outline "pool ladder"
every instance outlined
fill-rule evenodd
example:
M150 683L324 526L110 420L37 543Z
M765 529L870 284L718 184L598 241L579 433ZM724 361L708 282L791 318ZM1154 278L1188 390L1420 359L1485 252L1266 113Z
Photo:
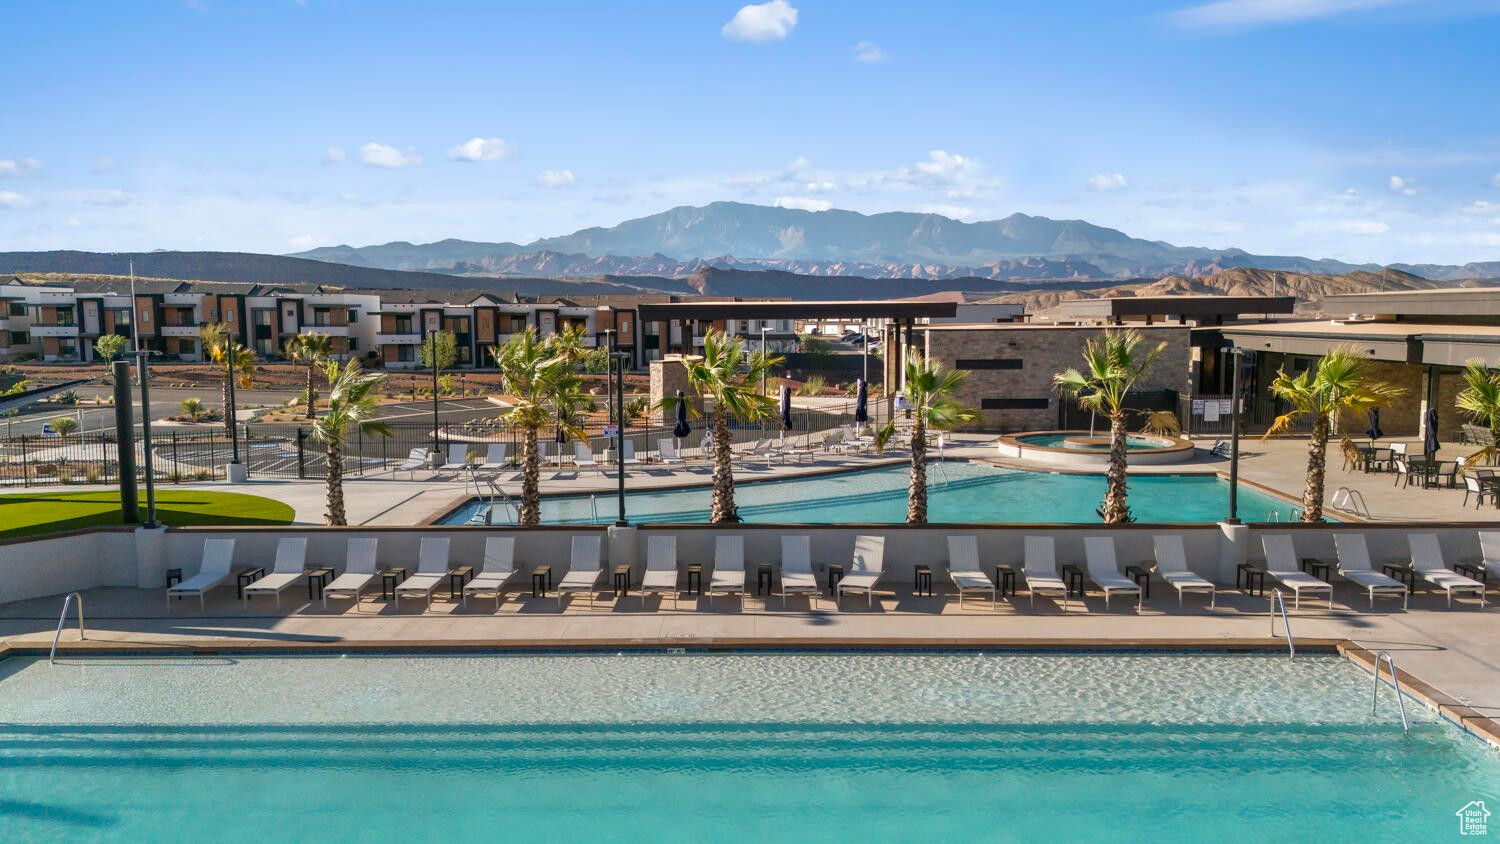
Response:
M83 599L82 593L74 591L68 594L65 598L54 639L49 656L49 664L54 664L62 631L66 621L68 609L74 598L77 598L77 616L80 642L86 638L85 633Z
M1276 611L1279 605L1285 636L1289 651L1289 660L1295 659L1295 648L1289 622L1289 619L1282 590L1273 588L1270 603L1271 634L1274 639L1276 632Z
M1380 668L1382 660L1389 666L1391 677L1391 684L1394 689L1404 733L1409 734L1409 723L1404 706L1403 695L1395 662L1391 654L1387 651L1381 651L1377 653L1373 667L1374 669L1372 699L1372 717L1376 712L1379 689L1381 685Z
M1335 491L1330 500L1333 507L1341 508L1353 513L1361 518L1370 519L1371 515L1363 496L1358 490L1345 486L1341 486Z
M496 500L510 512L512 523L518 523L518 507L494 479L480 477L476 468L470 466L465 469L469 482L473 484L474 494L485 505L469 519L469 525L492 525ZM484 490L485 486L489 491L487 495Z

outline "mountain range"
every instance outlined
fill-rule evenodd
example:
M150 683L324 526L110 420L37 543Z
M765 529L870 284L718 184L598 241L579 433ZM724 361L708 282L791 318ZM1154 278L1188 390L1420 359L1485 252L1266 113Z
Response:
M683 206L606 228L594 227L525 244L446 240L425 244L398 242L362 247L341 245L298 252L293 257L375 268L476 275L580 276L607 275L688 276L704 268L778 270L806 275L854 275L875 278L947 279L965 277L1000 279L1055 279L1201 276L1241 267L1319 274L1383 269L1378 264L1354 264L1334 259L1252 254L1243 250L1187 247L1132 237L1120 231L1083 221L1014 214L999 220L967 223L932 213L891 212L867 215L845 210L814 211L717 201L703 207ZM1500 276L1500 261L1461 265L1392 265L1397 269L1437 280Z

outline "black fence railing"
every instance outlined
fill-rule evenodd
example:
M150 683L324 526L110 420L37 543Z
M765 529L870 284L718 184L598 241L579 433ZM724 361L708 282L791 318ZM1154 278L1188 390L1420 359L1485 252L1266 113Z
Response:
M113 433L28 436L0 438L0 486L31 486L91 483L117 483L119 479L118 450ZM157 480L170 483L222 479L232 451L230 437L224 432L158 430L153 432L153 462ZM142 444L137 440L135 460L139 479L144 477L144 453Z
M1181 396L1176 413L1185 433L1191 435L1227 435L1231 432L1232 401L1230 395L1215 395ZM1288 410L1287 403L1273 397L1244 397L1241 406L1241 433L1248 435L1262 435L1274 422L1277 417ZM1312 417L1304 414L1294 419L1288 432L1295 434L1311 433Z

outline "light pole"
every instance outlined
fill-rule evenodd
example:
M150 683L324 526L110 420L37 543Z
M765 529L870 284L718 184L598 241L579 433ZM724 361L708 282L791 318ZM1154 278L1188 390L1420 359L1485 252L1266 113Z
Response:
M136 358L139 369L142 437L147 506L146 519L143 526L149 528L157 528L154 486L154 466L151 436L151 415L149 395L149 383L148 360L152 352L148 350L138 350L131 354Z
M226 418L231 435L232 447L232 456L231 465L239 466L240 462L240 454L237 421L236 376L236 361L237 353L235 346L233 329L226 327L225 351L226 365L226 380L229 405L225 410Z
M617 350L613 329L606 329L601 332L606 338L606 345L608 349L607 365L607 374L612 378L613 374L613 360ZM612 379L607 386L607 421L616 421L614 388Z
M610 357L616 376L616 407L621 408L616 424L616 454L618 462L617 490L618 510L617 526L622 527L627 526L626 509L624 456L623 452L625 419L623 409L623 387L626 361L630 358L628 353L611 350Z
M869 351L868 322L862 320L861 325L862 347L862 378L867 385L869 382L868 373Z
M433 423L433 432L432 437L434 466L440 462L440 447L438 438L439 416L438 381L439 383L437 336L436 330L429 329L427 333L428 352L432 369Z
M763 320L760 326L760 347L761 357L765 359L767 348L767 329ZM762 396L766 395L766 372L763 366L761 374L760 392Z
M1237 505L1240 418L1240 395L1241 361L1243 350L1239 348L1232 348L1230 357L1233 367L1231 393L1231 455L1229 501L1227 524L1239 524Z

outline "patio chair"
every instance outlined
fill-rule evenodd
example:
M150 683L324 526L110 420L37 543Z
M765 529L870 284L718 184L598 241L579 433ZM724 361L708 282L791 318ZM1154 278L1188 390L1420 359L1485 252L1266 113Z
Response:
M1363 534L1341 532L1334 535L1339 564L1339 574L1367 591L1372 610L1376 595L1399 597L1405 610L1408 605L1409 591L1405 583L1373 570L1366 540Z
M242 602L247 604L250 598L257 595L271 595L275 597L277 607L279 610L279 595L283 591L305 577L307 537L284 537L279 540L272 572L244 587L242 591Z
M810 595L814 608L821 590L812 568L810 552L810 537L806 535L782 535L781 540L781 596L784 607L787 593L800 593Z
M491 443L488 447L485 460L477 467L481 470L498 472L506 468L509 464L507 444L501 443Z
M346 561L344 573L340 575L323 589L323 606L326 607L329 598L347 598L353 600L358 612L362 590L372 583L377 577L377 560L378 538L372 537L355 537L349 539L346 546Z
M586 469L592 469L603 475L605 471L596 460L588 443L578 440L574 445L574 465L577 471L581 472Z
M393 468L393 473L404 471L408 472L410 477L414 479L415 472L420 469L426 469L429 465L429 451L425 448L412 448L405 461Z
M1096 536L1084 538L1087 575L1090 580L1104 593L1107 612L1113 593L1136 594L1138 601L1137 612L1143 608L1143 590L1135 581L1121 574L1117 563L1114 539L1112 536Z
M721 535L716 537L713 568L709 585L707 591L711 594L718 593L727 595L736 593L745 594L744 542L741 535Z
M678 452L674 440L670 439L658 439L658 454L660 462L664 464L685 464L685 460Z
M602 567L602 544L600 535L574 535L571 544L571 556L569 569L557 586L559 608L561 609L564 593L584 592L588 594L591 607L598 584L604 573Z
M1471 495L1475 497L1476 509L1483 505L1485 497L1492 494L1492 490L1486 490L1479 477L1473 474L1465 473L1463 477L1465 495L1462 507L1466 506Z
M235 543L235 539L206 539L203 544L199 571L194 576L167 589L168 607L170 612L171 598L195 595L200 598L200 610L206 609L205 596L208 591L228 581L232 576L232 565Z
M1486 605L1486 586L1481 582L1454 572L1446 566L1437 535L1430 533L1411 533L1407 535L1413 569L1426 581L1447 594L1447 607L1451 608L1454 593L1472 593L1479 597L1481 609Z
M1153 535L1153 544L1156 562L1156 571L1166 582L1177 590L1179 597L1179 608L1183 603L1184 592L1207 592L1210 597L1210 608L1214 609L1216 601L1216 584L1189 570L1182 536L1178 534Z
M677 587L679 573L677 564L676 537L672 535L652 535L647 538L647 556L646 567L640 587L643 605L647 593L672 593L676 609L679 594Z
M470 446L466 444L452 444L449 449L447 462L439 466L439 471L450 471L459 472L468 468L470 464Z
M835 599L836 609L840 606L843 595L848 593L863 594L867 595L867 606L873 607L873 591L884 571L885 536L856 536L850 567L844 577L839 581Z
M1292 536L1288 534L1264 534L1262 538L1267 574L1275 580L1294 592L1294 608L1300 608L1300 596L1304 591L1312 594L1327 593L1328 606L1331 610L1333 589L1331 585L1301 570L1296 553Z
M515 536L491 536L486 538L484 555L479 572L463 587L461 601L465 605L469 596L492 595L499 611L505 587L521 573L522 567L516 565L514 560Z
M633 440L626 439L624 443L623 450L623 458L621 461L622 465L640 465L641 461L636 455L635 444Z
M812 461L816 459L817 450L809 445L804 435L802 444L798 445L795 437L789 440L783 437L780 442L779 451L784 464L789 458L802 462L803 460Z
M422 537L420 544L417 571L395 587L395 606L398 611L401 597L423 597L430 602L433 593L447 575L449 568L449 550L450 540L446 537Z
M1053 537L1047 536L1026 536L1024 540L1024 550L1025 556L1023 568L1032 607L1037 593L1060 595L1063 601L1063 612L1067 611L1069 591L1065 583L1058 575Z
M991 596L993 609L997 608L998 599L996 585L981 569L977 541L977 537L973 535L949 535L947 539L948 549L948 573L958 592L961 610L966 592L988 592Z

